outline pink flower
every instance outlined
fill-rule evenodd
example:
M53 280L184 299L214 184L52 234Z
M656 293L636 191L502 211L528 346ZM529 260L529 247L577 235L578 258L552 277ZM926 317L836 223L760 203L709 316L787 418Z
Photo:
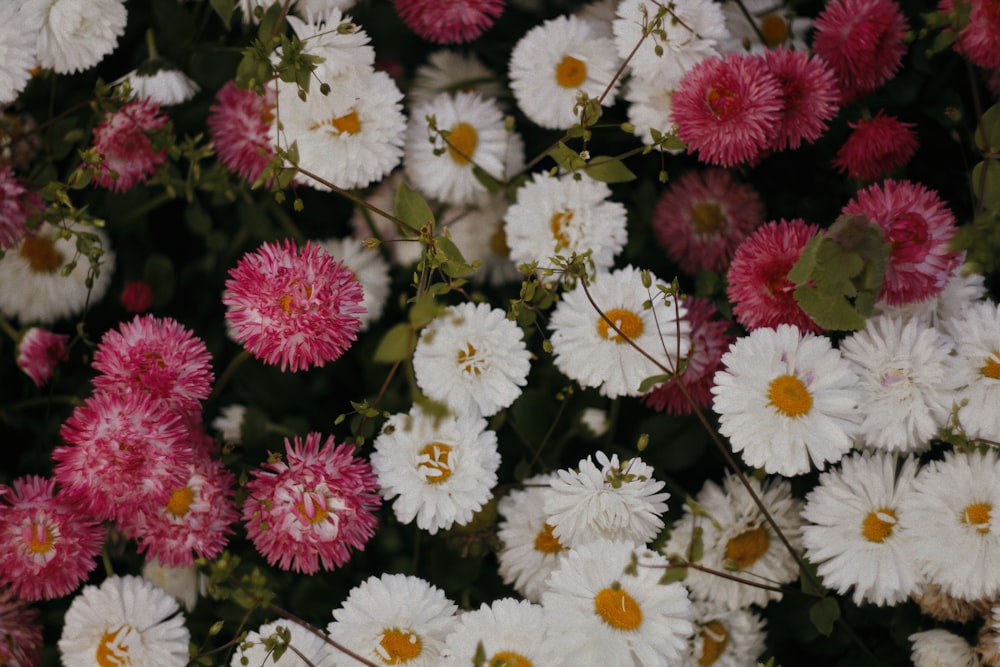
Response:
M210 369L211 357L204 342L172 318L158 318L148 315L135 317L131 322L121 324L119 329L106 332L95 351L92 365L100 374L92 381L96 389L111 392L143 392L174 409L196 412L210 393L213 375Z
M66 358L67 352L66 345L70 335L58 334L36 327L32 327L22 336L17 348L17 364L33 381L39 387L43 386L48 383L54 373L58 363Z
M27 600L51 599L65 595L76 589L94 567L104 539L103 527L84 516L65 496L55 494L55 480L30 475L14 480L11 495L0 499L0 583L6 585L15 596Z
M361 320L355 316L366 311L360 304L364 294L355 274L317 245L309 242L298 252L290 239L283 242L265 243L255 252L246 254L231 272L222 301L228 308L226 317L236 341L244 344L249 352L266 363L295 371L323 365L340 357L356 339Z
M858 193L843 209L842 214L863 215L883 229L885 241L891 245L889 260L879 299L895 306L926 300L940 293L954 273L960 263L962 253L950 249L951 242L957 231L955 218L936 193L921 185L905 181L886 180Z
M394 0L395 9L407 26L422 38L435 43L444 44L467 42L479 37L503 11L506 4L505 0Z
M701 171L687 171L661 194L653 213L652 224L654 233L670 259L686 273L693 274L699 270L724 271L741 241L764 221L764 208L757 193L748 185L735 181L729 172L722 169L713 168Z
M774 50L767 50L764 55L768 68L778 80L782 88L785 107L780 128L772 146L773 150L797 149L803 141L812 142L819 138L827 127L827 122L836 116L839 106L839 95L834 74L823 60L802 51L793 51L782 48Z
M895 116L885 116L881 110L873 118L860 120L848 125L854 130L843 146L839 149L833 163L839 173L846 173L850 178L871 181L876 180L903 166L913 157L919 145L916 135L913 130L914 124L901 122Z
M735 336L727 333L729 323L721 317L712 302L692 296L685 303L687 310L685 317L691 324L691 346L686 367L680 379L696 405L703 410L712 404L711 388L714 384L714 375L721 365L721 357L735 340ZM694 410L676 381L660 384L642 398L646 405L673 415L692 414Z
M268 87L266 96L262 97L252 90L238 88L234 81L228 81L218 92L209 112L206 122L211 137L222 163L229 169L251 184L256 182L265 168L275 155L269 136L270 128L274 121L274 91Z
M0 594L0 664L10 667L31 667L40 663L43 640L43 630L37 609L30 607L27 602L16 598L10 590L2 590Z
M0 250L8 250L17 246L22 238L28 234L27 219L34 213L44 209L45 205L41 197L26 188L22 180L15 175L12 168L8 165L0 165Z
M957 52L964 55L974 64L988 70L1000 70L1000 0L974 0L961 4L969 4L968 22L960 31L954 47ZM948 12L953 10L955 3L945 0L938 5L942 11Z
M187 467L193 459L188 426L166 404L143 391L97 392L76 409L60 429L60 435L69 445L57 447L53 453L55 477L69 498L81 503L86 512L99 519L120 519L142 506L167 504L173 490L184 485L188 475Z
M149 284L140 280L126 282L120 297L120 301L127 312L134 313L141 313L147 310L152 306L153 296L152 290Z
M837 77L843 103L851 102L873 91L894 75L899 66L906 47L903 41L908 25L900 8L894 0L831 0L814 22L815 32L812 50L827 61Z
M672 99L672 116L678 127L678 134L690 150L697 151L700 161L726 166L758 161L774 142L781 127L784 104L781 85L761 56L730 53L724 59L712 58L701 61L686 74Z
M94 131L93 148L104 156L104 160L96 169L94 182L98 185L116 192L125 192L138 183L144 182L167 161L166 147L155 149L150 134L167 127L168 119L161 111L160 106L146 98L126 103L121 109L108 115Z
M377 492L377 478L366 460L353 457L353 447L345 444L336 445L331 435L320 449L321 434L313 432L307 435L304 442L299 438L285 441L287 462L266 463L247 485L248 495L242 514L248 536L271 565L311 575L321 568L329 570L346 563L353 549L362 549L374 533L378 521L373 512L380 507L381 499Z
M823 330L799 306L794 296L794 284L786 277L799 258L804 247L818 231L817 225L809 225L800 219L772 221L759 228L740 245L729 268L727 294L733 305L733 312L738 322L748 329L767 327L774 328L783 323L794 325L804 332L818 333Z

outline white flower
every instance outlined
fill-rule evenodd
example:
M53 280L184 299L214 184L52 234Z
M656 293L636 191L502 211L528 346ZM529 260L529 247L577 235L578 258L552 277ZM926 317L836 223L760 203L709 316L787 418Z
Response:
M308 664L317 667L334 667L339 654L321 638L297 623L282 619L262 625L255 631L248 632L245 639L233 653L230 663L230 667L242 667L247 664L256 667L303 667ZM287 649L276 661L273 653L264 641L273 637L288 637Z
M650 130L655 130L665 135L674 132L675 126L672 117L672 99L675 89L661 84L659 81L646 81L634 76L626 89L625 98L629 104L627 111L629 121L634 127L633 133L642 140L645 145L653 145L653 137ZM675 154L683 151L677 150L670 150Z
M912 452L924 450L948 420L957 385L950 354L952 342L936 330L913 319L904 324L899 319L882 316L869 319L866 328L841 341L840 352L860 379L857 385L859 407L862 417L858 432L858 439L867 446L889 451Z
M172 596L180 602L188 612L193 610L197 602L199 595L206 593L207 579L195 566L187 566L173 567L165 565L154 559L144 561L141 574L143 578Z
M371 323L378 320L383 311L390 292L390 282L389 267L378 250L365 248L360 240L353 238L327 239L318 244L353 272L363 288L364 295L360 304L366 311L357 315L361 323L361 331L366 330Z
M533 477L525 480L523 489L515 489L498 501L497 510L502 518L499 522L497 535L503 545L497 553L499 572L505 583L510 584L529 601L539 602L545 589L547 576L555 570L568 548L555 536L544 507L544 499L553 492L549 486L551 475Z
M479 609L461 614L458 618L454 628L445 640L443 667L467 667L473 664L480 645L486 656L486 665L496 664L552 666L569 665L564 661L563 648L558 637L554 636L550 628L549 616L543 608L527 601L520 601L510 598L502 598L489 604L483 603Z
M651 376L663 374L664 370L633 347L601 316L588 299L583 285L578 285L575 289L563 295L550 320L552 346L556 366L566 375L586 387L599 387L601 394L610 398L640 395L639 388L643 380ZM682 359L688 352L690 325L684 318L685 308L678 304L665 305L658 298L653 308L644 308L644 302L656 298L658 278L652 276L652 287L648 289L643 286L640 270L628 266L610 273L598 274L588 288L595 305L637 346L669 369L677 368L677 352Z
M386 176L398 163L401 157L406 122L401 109L402 94L388 75L380 71L351 71L329 81L331 89L327 95L322 94L315 83L304 102L298 97L296 85L278 81L276 85L278 115L271 129L271 140L278 145L286 148L296 143L301 168L341 188L363 187ZM302 172L296 175L296 181L320 190L328 190L329 186Z
M182 71L160 59L148 62L114 82L117 86L128 81L133 99L148 99L160 105L176 105L190 100L200 89L198 85Z
M74 73L88 69L96 65L117 46L118 39L124 32L127 19L125 0L27 0L21 11L28 16L41 11L44 18L37 42L39 64L45 68L50 68L61 74Z
M841 458L850 449L859 419L857 378L827 338L810 334L803 335L796 326L782 324L777 329L760 328L737 340L722 358L725 369L716 372L713 408L720 417L720 432L729 438L734 451L740 453L746 464L786 476L797 475Z
M746 581L775 587L793 581L798 577L798 565L765 518L760 508L737 477L727 474L721 487L709 479L694 499L699 511L693 512L690 504L684 507L684 516L673 526L668 542L663 551L673 560L694 562L712 571L727 573ZM690 568L684 581L695 598L729 610L746 607L751 604L766 605L769 601L781 599L781 593L721 577L711 573ZM801 549L801 501L792 496L790 482L781 478L768 478L762 483L751 477L747 481L795 550ZM699 540L702 552L701 559L697 558Z
M86 282L90 268L89 261L83 257L78 257L75 238L58 238L60 228L45 222L32 234L21 240L17 247L9 250L0 261L0 313L8 317L18 318L22 324L32 323L47 324L79 314L88 302L92 305L103 297L110 284L115 265L115 256L106 232L98 228L67 221L64 226L77 232L95 235L99 246L104 251L99 262L100 274L95 276L92 287L88 288ZM75 268L66 276L61 275L61 269L75 259Z
M356 0L295 0L294 5L295 12L300 15L307 16L312 16L328 14L334 10L347 11L356 4ZM239 0L244 3L247 0Z
M462 253L467 263L471 264L478 260L481 264L471 277L494 286L521 279L517 267L511 260L504 230L504 216L508 208L505 196L491 194L478 204L466 207L449 209L439 221L439 225L447 228L452 240Z
M643 29L659 22L658 30L654 30L642 43L630 62L630 69L642 79L658 81L663 87L676 88L685 74L700 61L718 54L718 46L728 35L720 5L712 0L676 0L669 3L670 11L663 5L647 0L622 0L618 5L617 16L612 25L615 43L619 56L626 58L642 39ZM657 54L657 48L662 49L661 54Z
M549 589L543 596L543 606L552 616L554 629L566 651L569 665L660 666L678 663L687 650L687 639L693 632L691 603L683 586L678 583L659 585L666 562L662 556L629 543L599 540L571 550L562 560L559 568L549 578Z
M599 408L588 407L584 409L580 417L580 421L588 430L593 437L600 437L604 435L610 427L607 411Z
M911 656L914 667L979 667L980 663L973 649L964 639L953 633L942 629L935 629L927 631L914 633L909 638L913 645Z
M746 609L727 610L718 608L703 602L694 602L695 634L690 641L689 653L680 667L744 667L757 658L765 649L765 623L759 615Z
M522 392L530 367L530 354L523 340L523 333L516 323L508 319L505 312L485 304L464 303L449 308L423 329L413 357L413 366L418 386L428 397L443 402L457 415L476 414L490 416L511 405Z
M592 35L596 37L613 38L612 23L616 15L617 0L595 0L582 6L575 12L575 16L587 21L590 25Z
M389 418L375 441L370 463L379 480L382 495L387 501L396 498L392 509L400 522L408 523L416 519L418 527L433 534L454 524L465 524L491 499L500 461L495 432L486 429L486 420L469 414L437 419L415 406L408 414L396 414Z
M37 60L37 42L41 16L36 13L32 15L16 2L8 0L0 5L0 106L4 106L14 101L27 84Z
M488 192L473 171L477 166L491 177L502 180L518 171L524 163L524 149L522 140L517 134L506 129L502 112L494 99L485 98L477 93L458 92L454 95L443 93L412 109L407 135L404 164L407 177L414 187L426 195L450 204L462 205L475 203L485 197ZM430 130L428 117L435 119L437 132ZM446 142L440 132L448 133Z
M812 20L795 16L795 12L791 7L787 7L779 0L743 0L743 7L733 0L722 2L722 9L729 36L720 43L719 47L722 52L747 52L760 53L770 48L784 47L792 50L809 52L804 39L812 27ZM753 19L756 30L744 13L744 7ZM765 42L760 41L763 34Z
M159 667L184 667L189 660L188 643L190 636L177 602L168 594L140 577L130 576L111 576L99 586L85 586L73 600L66 613L61 637L57 643L64 667L89 667L95 664L95 656L104 656L104 664L155 665Z
M574 110L579 93L585 93L590 99L598 100L612 81L620 62L612 40L592 34L590 23L574 16L560 16L532 28L520 39L511 52L509 71L511 89L519 107L530 120L541 127L549 129L566 129L580 121L580 114ZM602 102L604 106L613 105L617 81Z
M442 93L453 95L459 92L478 93L485 99L496 99L506 95L506 90L500 83L498 75L488 68L472 53L465 54L452 50L439 50L429 55L427 62L417 67L407 94L409 102L414 106L427 102Z
M589 457L580 461L578 471L558 470L549 483L552 491L544 496L544 508L555 537L562 543L572 548L600 538L644 544L653 540L664 524L661 516L667 509L668 492L660 492L666 484L652 478L653 468L637 457L620 462L616 454L610 458L603 452L596 452L597 464Z
M947 453L944 459L929 463L916 478L913 491L902 502L899 515L899 529L906 532L911 542L913 556L918 560L923 575L950 595L965 600L976 600L996 596L1000 591L1000 482L1000 461L995 449L984 453Z
M913 458L905 459L898 473L896 457L883 452L852 455L844 458L839 469L831 470L820 476L819 483L807 496L803 516L807 522L803 527L803 540L810 561L816 564L825 585L843 594L853 587L853 601L859 605L864 601L879 605L894 605L904 601L919 590L921 581L911 542L899 525L900 507L911 490L918 466Z
M419 578L400 574L384 574L378 577L372 576L351 590L343 605L332 612L335 620L326 627L329 635L337 642L378 664L404 664L408 667L438 667L444 639L454 628L457 608L440 589Z
M982 302L969 307L960 316L944 321L944 327L954 340L956 345L955 356L956 380L961 387L956 398L960 408L957 415L963 429L969 437L1000 441L1000 411L997 407L1000 396L1000 306L990 302Z
M243 422L247 409L246 405L234 404L222 408L219 415L212 421L212 426L221 436L224 442L231 444L235 444L242 441L242 430Z
M380 247L386 251L391 262L405 266L413 265L420 258L423 246L416 237L405 237L392 220L361 205L357 205L351 219L351 224L354 231L354 237L362 241L375 237L382 241ZM399 186L403 181L403 170L397 170L379 183L365 199L366 203L390 215L393 215L395 198Z
M334 87L334 80L345 75L357 75L362 77L371 72L375 61L375 54L368 35L364 30L352 23L351 17L343 15L339 9L333 8L327 13L314 14L307 12L307 19L302 19L296 16L288 16L287 20L299 38L304 43L305 53L321 59L316 68L315 75L320 81L327 81ZM314 82L309 91L314 94L320 92L313 88Z
M627 241L626 212L624 205L610 200L611 190L606 184L589 178L576 179L571 175L556 177L536 173L517 193L517 201L506 211L504 228L511 259L517 265L536 262L541 266L551 266L549 258L555 255L569 256L590 251L594 269L598 272L610 270L615 258Z

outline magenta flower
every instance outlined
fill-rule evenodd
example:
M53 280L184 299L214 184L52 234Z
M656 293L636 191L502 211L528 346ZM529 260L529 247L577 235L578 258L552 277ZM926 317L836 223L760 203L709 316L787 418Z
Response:
M228 81L217 93L206 121L212 141L220 159L225 166L251 184L256 182L275 154L270 137L270 128L274 121L274 90L267 87L266 96L260 96L255 91L239 88L234 81Z
M125 192L140 182L144 182L167 161L166 148L155 149L149 133L167 127L168 119L161 111L160 106L148 99L129 101L121 109L106 116L94 131L93 148L104 157L104 161L97 167L94 179L95 184L116 192Z
M895 116L887 116L880 110L873 118L860 120L848 125L854 130L844 144L838 151L833 163L839 173L846 173L850 178L869 181L874 181L903 166L913 157L920 145L913 130L914 124L901 122Z
M226 315L234 339L243 344L250 353L266 363L295 371L323 365L340 357L356 339L361 320L356 316L367 311L360 304L364 292L355 274L317 245L309 242L299 251L290 239L283 242L265 243L255 252L246 254L231 272L222 301L228 308Z
M0 585L7 586L16 597L26 600L52 599L72 592L83 582L96 563L104 538L104 529L86 516L62 494L55 494L55 480L30 475L14 480L11 494L0 499Z
M32 380L39 387L43 386L49 382L53 375L58 364L67 357L67 345L70 335L56 334L38 327L31 327L20 339L17 349L17 364Z
M125 282L120 298L120 301L127 312L134 313L141 313L146 311L152 306L153 298L152 287L147 283L140 280L134 280Z
M954 45L956 51L964 55L973 63L986 70L1000 71L1000 0L967 0L970 6L967 24L962 28ZM952 11L954 3L945 0L938 5L944 11Z
M8 165L0 165L0 250L8 250L17 246L22 238L28 235L27 220L32 214L44 209L45 205L41 197L26 188L22 180L15 175L12 168Z
M28 667L39 664L41 660L41 649L43 645L43 630L38 610L29 606L27 602L16 598L10 590L2 590L0 594L0 664L11 667Z
M782 48L774 50L767 50L764 55L766 64L781 85L785 106L780 128L772 146L773 150L796 149L804 142L812 142L819 138L827 128L827 122L836 116L839 108L839 93L833 72L823 60L802 51L795 51Z
M863 215L882 228L885 240L891 247L888 265L879 298L890 305L901 305L926 300L940 293L953 275L961 260L961 253L950 248L951 242L957 231L956 219L935 192L913 182L887 180L861 191L843 209L842 214Z
M299 438L285 441L287 462L266 463L247 485L248 495L242 514L248 536L271 565L311 575L321 569L330 570L345 563L354 549L362 549L374 533L378 521L374 513L381 505L376 477L367 461L353 456L353 448L346 444L336 445L331 435L320 449L321 434L313 432L307 435L304 442Z
M440 44L447 44L467 42L475 39L491 26L496 18L503 12L506 4L505 0L394 0L395 9L407 26L423 39Z

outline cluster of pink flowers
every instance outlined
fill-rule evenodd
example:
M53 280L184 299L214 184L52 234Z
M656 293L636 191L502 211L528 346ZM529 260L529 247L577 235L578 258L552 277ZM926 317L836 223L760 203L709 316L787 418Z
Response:
M96 168L94 182L98 185L116 192L125 192L138 183L144 182L155 172L167 162L167 152L165 147L156 147L150 133L167 128L169 121L159 105L147 98L126 103L118 110L108 115L93 132L93 149L103 156L103 160Z

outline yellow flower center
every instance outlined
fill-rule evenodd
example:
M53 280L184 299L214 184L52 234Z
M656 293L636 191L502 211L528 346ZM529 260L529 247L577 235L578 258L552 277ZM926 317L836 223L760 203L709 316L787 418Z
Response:
M799 378L791 375L784 375L775 379L770 383L768 396L770 405L774 406L780 413L787 417L796 418L806 414L810 411L813 401L812 397L805 385Z
M562 60L556 67L556 79L559 85L565 88L576 88L583 84L587 76L587 68L584 62L571 56L567 55Z
M558 537L554 535L553 528L550 524L546 523L538 533L535 538L534 545L535 550L547 554L556 554L562 552L565 548L560 542Z
M770 14L762 19L760 23L760 28L765 40L769 46L774 47L783 44L788 37L789 29L788 22L780 16L774 14Z
M726 559L736 564L741 571L750 567L762 556L768 551L770 540L766 530L763 526L746 531L732 538L727 542L725 551Z
M116 629L107 631L103 634L95 652L96 663L101 667L121 667L133 664L133 656L129 655L133 644L141 640L130 626L122 625Z
M447 136L448 150L449 154L455 163L461 166L469 164L475 152L478 142L478 133L472 125L462 122L452 128Z
M361 123L356 111L353 110L342 116L331 119L330 124L341 134L355 134L361 130Z
M867 514L863 520L862 529L862 533L866 540L877 543L881 543L892 534L897 518L894 512L887 508L881 508Z
M711 621L701 631L700 636L702 643L702 647L701 654L698 660L699 665L706 666L714 664L724 652L728 644L729 636L724 626L717 621Z
M627 338L634 340L643 333L643 322L637 314L627 309L612 309L606 312L607 318L612 321ZM626 339L619 335L608 323L604 318L599 317L597 323L597 331L602 338L613 341L620 344L624 343Z
M643 617L641 607L628 593L622 590L618 582L614 582L611 587L600 590L595 597L595 611L605 623L619 630L634 631L641 625Z
M28 236L22 243L19 253L29 264L32 270L38 273L52 273L63 264L62 254L56 249L54 240L39 236Z
M480 375L485 365L485 360L481 357L476 357L478 350L472 344L467 342L466 347L458 350L457 355L457 361L463 372L469 374Z
M505 231L501 225L490 237L489 244L492 251L497 255L504 257L508 257L510 252Z
M998 361L998 357L1000 357L1000 352L994 351L992 355L986 360L986 364L981 369L981 374L985 377L993 379L1000 379L1000 361Z
M695 232L700 235L704 236L712 234L722 227L725 221L725 217L720 206L717 204L709 202L702 202L691 208L691 221Z
M392 665L403 664L419 656L422 650L422 642L417 634L395 628L392 628L384 631L375 651L378 656L385 665Z
M555 250L558 252L570 246L571 241L565 229L572 220L574 216L574 211L561 211L554 214L550 221L550 226L553 236L557 243Z
M301 516L307 520L310 524L317 524L327 519L329 515L326 495L318 491L304 491L300 501L296 504L296 508Z
M992 507L989 503L975 503L967 506L964 511L962 517L962 522L974 527L980 534L986 534L990 532L991 513Z
M433 442L424 446L418 454L417 467L423 474L427 482L434 484L443 482L449 478L452 473L451 464L451 457L452 447L446 444L438 442Z
M491 657L488 663L488 667L533 667L533 663L529 659L518 653L507 651L503 651L495 654Z
M167 512L175 516L180 517L184 516L189 510L195 496L194 492L190 487L186 486L174 490L166 507Z
M42 523L30 525L26 536L29 550L35 554L44 554L52 550L54 543L54 536L50 529Z
M738 111L741 105L739 96L736 92L726 89L712 88L707 91L705 101L711 113L718 119L723 120L728 118Z

